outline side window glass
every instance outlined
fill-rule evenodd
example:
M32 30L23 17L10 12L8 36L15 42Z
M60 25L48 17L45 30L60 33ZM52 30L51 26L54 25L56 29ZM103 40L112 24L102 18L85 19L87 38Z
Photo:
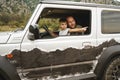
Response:
M56 37L67 36L76 36L89 35L91 32L91 11L89 10L76 10L66 9L50 8L45 8L41 14L36 24L40 25L39 26L40 35L40 39L48 39Z
M58 36L52 36L51 33L56 35L60 35L58 34L59 32L59 18L47 18L43 17L42 19L41 17L38 23L39 27L40 35L43 40L43 38L47 38L47 39L56 37Z
M102 13L102 21L101 21L102 23L101 27L102 25L102 33L105 34L119 33L120 33L120 11L110 11L104 10Z

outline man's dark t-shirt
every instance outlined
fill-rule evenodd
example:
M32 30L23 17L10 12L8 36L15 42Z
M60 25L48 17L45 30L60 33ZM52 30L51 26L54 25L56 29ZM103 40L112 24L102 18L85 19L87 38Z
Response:
M70 33L70 35L81 35L83 33L81 32L74 32ZM80 25L78 25L74 28L82 28L82 26Z

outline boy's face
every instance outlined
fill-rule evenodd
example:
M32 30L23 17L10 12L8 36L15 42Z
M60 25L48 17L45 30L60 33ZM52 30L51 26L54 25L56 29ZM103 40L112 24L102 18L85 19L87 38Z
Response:
M61 30L65 30L67 27L67 22L60 22L60 28Z

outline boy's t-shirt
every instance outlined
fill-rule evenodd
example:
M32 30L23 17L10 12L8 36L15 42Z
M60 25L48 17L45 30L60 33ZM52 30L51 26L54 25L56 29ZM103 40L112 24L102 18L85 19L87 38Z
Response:
M60 30L59 35L60 36L70 35L69 30L71 28L67 28L64 30Z

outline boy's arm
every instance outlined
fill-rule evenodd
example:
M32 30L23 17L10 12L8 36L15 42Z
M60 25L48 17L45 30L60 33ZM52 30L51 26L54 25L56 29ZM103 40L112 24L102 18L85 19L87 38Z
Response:
M85 28L81 28L69 29L69 33L76 32L85 32L87 29L87 27L83 27Z
M49 31L49 32L52 37L56 37L59 36L51 31Z

